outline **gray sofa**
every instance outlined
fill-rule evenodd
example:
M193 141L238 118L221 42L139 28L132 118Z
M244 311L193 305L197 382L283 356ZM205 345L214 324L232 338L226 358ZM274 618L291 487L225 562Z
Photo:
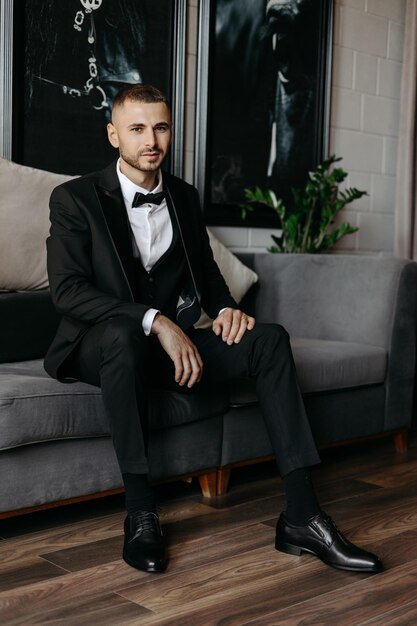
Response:
M412 418L415 365L417 307L417 264L392 258L332 255L247 255L240 257L259 274L259 283L248 295L242 307L256 314L258 321L280 322L290 333L297 370L313 432L320 447L383 434L394 436L396 450L405 451L405 435ZM122 483L109 436L99 389L82 383L62 384L50 379L43 370L42 357L58 322L47 292L0 293L0 296L0 509L1 517L120 490ZM272 452L265 430L253 386L246 381L235 381L227 388L216 389L211 393L158 393L152 398L150 414L150 462L152 479L156 482L191 476L198 476L204 495L211 496L225 492L232 467L269 457Z

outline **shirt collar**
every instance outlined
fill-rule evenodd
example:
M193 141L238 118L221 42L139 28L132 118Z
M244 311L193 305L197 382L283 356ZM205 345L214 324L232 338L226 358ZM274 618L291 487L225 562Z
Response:
M143 188L133 182L125 175L121 172L120 167L120 157L117 162L117 166L116 169L122 193L126 206L130 208L131 207L136 191L146 195L151 192L147 189ZM158 183L156 187L152 190L152 193L156 193L163 190L163 184L162 173L159 169L158 176Z

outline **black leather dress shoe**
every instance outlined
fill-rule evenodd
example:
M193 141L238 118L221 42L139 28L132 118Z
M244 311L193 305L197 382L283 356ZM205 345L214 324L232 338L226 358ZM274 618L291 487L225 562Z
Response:
M289 523L284 513L282 513L277 524L275 548L280 551L299 556L303 551L316 556L327 565L339 569L356 572L371 573L376 573L383 570L383 565L376 555L361 549L348 541L338 529L330 517L323 513L312 517L306 526L295 526Z
M167 564L165 545L158 515L152 512L140 512L133 515L128 515L125 520L124 529L125 535L123 553L123 558L128 564L137 569L153 573L163 572L166 568Z

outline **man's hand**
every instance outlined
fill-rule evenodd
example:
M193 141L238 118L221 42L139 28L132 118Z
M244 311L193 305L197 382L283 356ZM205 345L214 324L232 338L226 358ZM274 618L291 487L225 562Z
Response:
M174 363L175 369L175 381L181 386L185 385L189 388L201 380L203 367L203 363L196 347L182 329L168 318L161 314L157 314L153 322L151 329L152 334L156 335L162 347Z
M234 343L239 343L245 332L252 329L255 325L255 318L249 316L237 309L227 308L213 321L212 328L215 334L222 337L223 341L230 345Z

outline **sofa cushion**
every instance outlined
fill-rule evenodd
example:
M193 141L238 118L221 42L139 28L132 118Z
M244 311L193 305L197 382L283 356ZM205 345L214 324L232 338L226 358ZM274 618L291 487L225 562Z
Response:
M62 439L104 436L109 434L108 422L105 415L99 388L83 383L66 384L55 381L46 374L41 360L0 364L0 449L6 449L37 442ZM223 414L228 406L227 393L187 393L187 399L183 393L154 392L151 400L149 420L151 429L156 430L198 421Z
M385 378L387 362L387 351L381 347L355 343L315 339L295 338L291 342L298 375L301 388L304 393L317 392L375 384L383 382Z
M46 248L45 243L49 230L49 198L53 188L73 177L57 174L28 167L0 158L0 221L1 225L0 236L0 289L15 290L42 289L48 286L48 280L46 266Z
M291 343L300 386L303 393L314 393L382 383L385 378L387 362L387 352L382 348L364 344L301 338L292 338ZM251 385L246 381L236 381L231 388L231 405L249 404L257 401L254 381Z

